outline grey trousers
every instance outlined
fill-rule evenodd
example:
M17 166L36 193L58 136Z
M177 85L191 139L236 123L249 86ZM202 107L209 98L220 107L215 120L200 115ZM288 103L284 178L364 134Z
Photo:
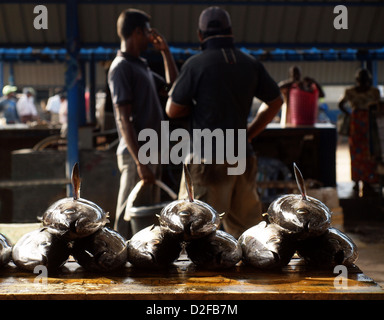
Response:
M115 222L114 229L127 239L131 239L132 235L130 221L124 220L125 212L130 209L127 206L127 199L132 190L140 180L134 160L130 154L126 154L117 156L118 167L121 175L120 178L120 184L117 202ZM141 189L133 205L138 206L149 205L157 203L160 201L160 189L155 185L145 184ZM161 165L150 165L157 179L161 179Z
M241 175L227 175L227 165L221 164L211 165L213 164L189 164L189 168L194 188L194 192L195 198L205 202L212 206L218 213L225 213L222 221L225 231L237 238L245 231L258 223L262 220L262 204L257 191L256 181L257 165L257 160L255 156L247 157L247 164L245 173ZM187 192L185 186L184 176L182 176L179 192L179 199L187 199Z

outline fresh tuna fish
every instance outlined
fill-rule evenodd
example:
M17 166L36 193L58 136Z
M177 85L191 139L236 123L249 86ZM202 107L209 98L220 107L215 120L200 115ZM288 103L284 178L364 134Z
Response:
M267 211L267 214L269 222L279 225L285 232L293 235L299 240L311 237L316 237L326 232L330 225L332 213L326 205L317 199L307 196L303 178L296 164L294 164L294 169L297 185L302 195L291 194L282 196L271 203Z
M169 267L179 256L182 249L180 242L175 239L171 234L163 232L160 226L153 225L143 229L137 233L129 240L127 248L128 250L128 260L134 267L149 268L155 268L153 269Z
M2 267L6 265L10 262L12 255L12 245L10 241L7 237L2 234L0 234L0 267Z
M244 263L260 269L271 269L283 267L289 263L295 251L295 247L289 236L285 234L279 226L263 221L247 230L239 237L238 242L240 244L242 251Z
M188 193L188 200L177 200L172 202L162 209L159 218L160 225L164 232L170 233L176 236L182 240L188 241L204 237L216 231L220 223L220 216L213 207L204 202L194 199L193 187L190 174L186 165L184 165L184 172L186 184L186 188Z
M216 232L212 233L206 237L194 240L186 244L186 252L191 261L199 267L206 269L217 269L234 267L242 258L242 251L236 239L231 235L221 230L216 230Z
M127 249L126 240L117 232L106 227L104 227L93 234L87 237L75 240L73 245L72 254L79 264L87 270L97 272L108 272L116 270L124 266L127 261Z
M71 240L88 236L100 229L108 222L108 215L104 211L104 210L94 203L85 199L80 198L80 187L81 183L78 162L74 166L72 173L72 181L74 196L60 200L51 205L43 215L42 219L43 225L55 229L60 234Z
M316 266L321 266L350 265L354 264L358 257L358 253L357 248L352 239L338 229L332 227L324 234L316 238L298 242L297 249L299 255L305 259L308 264Z
M47 267L48 271L57 271L67 260L70 254L70 249L67 241L58 236L56 232L52 232L52 229L45 227L29 232L20 238L13 247L12 256L13 261L18 267L26 270L33 271L35 267L41 265Z

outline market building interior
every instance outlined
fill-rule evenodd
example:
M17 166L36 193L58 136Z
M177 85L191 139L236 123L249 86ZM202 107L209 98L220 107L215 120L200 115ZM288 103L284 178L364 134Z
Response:
M17 87L16 96L21 97L24 88L33 88L38 115L36 121L11 125L0 121L0 231L16 241L24 233L39 224L38 217L55 201L71 194L70 175L74 163L79 162L82 176L82 197L98 203L106 211L115 212L120 177L115 155L118 139L107 80L108 69L119 48L119 39L116 33L116 21L120 12L131 6L151 14L151 25L161 32L167 40L178 67L200 50L197 34L197 21L202 10L211 5L219 5L229 12L232 20L235 43L241 50L261 61L276 82L287 79L289 69L294 65L300 66L303 75L315 78L323 88L326 97L320 99L316 122L310 125L296 125L283 124L280 117L276 119L252 143L259 157L259 190L265 208L282 193L296 192L292 163L298 163L312 195L327 204L333 212L333 224L348 234L356 243L359 249L358 267L380 285L384 287L384 173L383 169L384 145L384 132L380 132L380 113L372 121L378 120L380 146L376 151L380 178L372 193L366 194L355 190L351 175L350 154L347 137L338 134L339 101L345 90L354 85L356 71L360 68L367 68L372 76L372 85L378 88L384 100L384 4L380 1L344 1L342 8L335 9L335 1L322 0L296 1L182 1L88 1L76 0L39 2L40 7L33 1L3 1L0 5L0 88L8 85ZM66 136L61 135L62 124L47 110L47 101L59 89L66 93L68 104L68 126ZM167 165L163 179L176 193L182 169L181 165ZM150 47L145 56L151 68L160 72L163 68L161 55ZM256 113L261 103L255 99L251 112Z

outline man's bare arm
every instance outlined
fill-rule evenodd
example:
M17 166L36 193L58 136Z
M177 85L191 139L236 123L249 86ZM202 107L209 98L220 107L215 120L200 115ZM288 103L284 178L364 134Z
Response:
M252 121L248 126L247 133L248 141L250 141L264 130L266 126L270 123L279 111L283 102L283 101L280 95L279 97L267 103L263 103L260 107L256 115Z

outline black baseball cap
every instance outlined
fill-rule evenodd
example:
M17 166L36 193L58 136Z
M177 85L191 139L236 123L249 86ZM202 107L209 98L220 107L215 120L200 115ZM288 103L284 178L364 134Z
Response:
M230 17L227 11L219 7L214 6L206 9L201 12L199 19L199 30L204 33L208 32L211 33L220 32L226 30L231 29L232 26Z

